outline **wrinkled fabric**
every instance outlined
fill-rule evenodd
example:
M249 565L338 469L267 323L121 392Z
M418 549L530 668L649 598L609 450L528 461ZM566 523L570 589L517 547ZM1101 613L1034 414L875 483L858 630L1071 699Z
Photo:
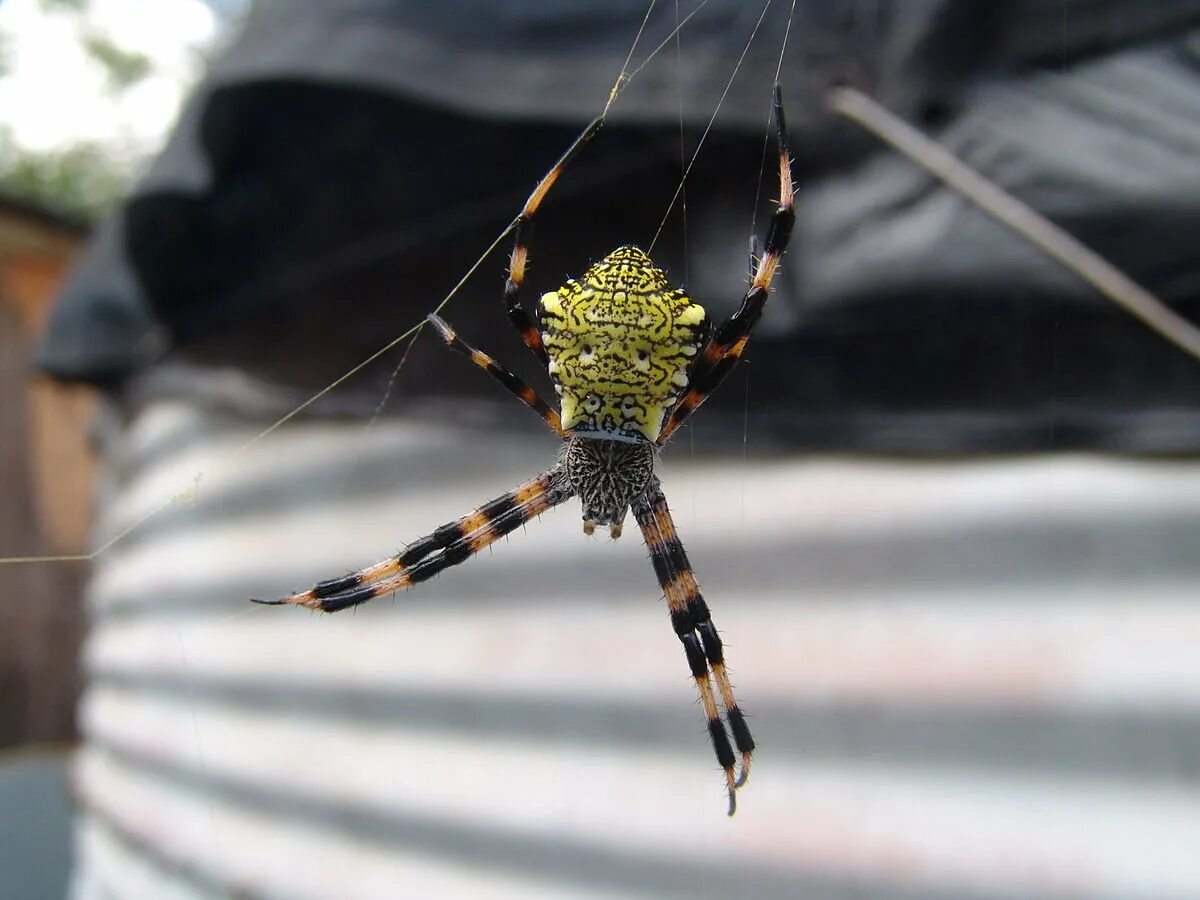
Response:
M942 452L1070 446L1176 452L1200 447L1198 365L1032 247L858 129L823 112L821 97L832 83L853 83L944 142L967 162L1064 227L1189 317L1200 318L1194 239L1200 202L1200 2L899 2L798 3L781 72L796 157L798 229L747 362L704 411L698 434L754 434L756 445ZM163 153L113 220L102 226L59 300L38 364L57 377L152 390L204 389L205 375L235 369L279 390L281 406L337 377L432 310L516 212L527 190L604 102L647 10L644 2L441 3L292 1L258 3L243 31L192 97ZM757 4L712 0L682 29L678 59L671 40L617 100L605 129L551 193L534 241L528 302L622 243L650 244L680 179L680 119L690 157L762 10ZM747 240L755 220L760 233L774 189L771 166L762 167L764 131L789 5L770 6L687 181L685 221L678 202L653 250L656 259L716 315L733 310L744 290ZM388 408L411 412L446 397L496 398L492 418L503 423L508 398L488 392L475 373L422 337L406 360ZM504 261L498 250L444 312L462 332L532 379L539 377L498 312ZM339 411L377 407L399 357L392 354L340 392ZM634 70L675 26L674 4L657 4L631 59Z

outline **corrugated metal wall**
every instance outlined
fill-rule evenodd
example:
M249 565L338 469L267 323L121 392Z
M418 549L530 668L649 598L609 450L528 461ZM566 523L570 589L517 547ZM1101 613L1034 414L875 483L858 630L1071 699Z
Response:
M246 596L275 596L376 560L547 466L555 441L520 440L391 424L296 424L230 457L255 431L173 404L140 414L112 452L103 537L130 526L205 471L193 502L175 502L102 557L95 570L77 782L80 800L75 900L114 897L500 897L1135 898L1200 897L1200 553L1200 464L1068 457L966 462L690 460L686 435L667 452L663 482L727 647L734 677L761 749L732 821L684 660L635 529L619 542L583 537L573 502L418 591L333 617L246 604Z

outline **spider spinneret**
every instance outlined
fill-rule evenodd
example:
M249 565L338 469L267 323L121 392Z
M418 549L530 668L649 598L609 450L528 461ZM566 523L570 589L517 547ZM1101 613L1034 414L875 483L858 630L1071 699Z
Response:
M465 560L535 517L574 496L581 498L585 533L606 525L615 539L630 509L638 523L700 698L710 737L726 783L730 816L736 811L736 791L745 784L755 744L728 677L721 642L680 539L654 469L659 449L719 385L738 362L762 310L794 222L793 189L780 86L775 86L773 109L778 150L780 198L769 225L762 256L752 267L751 281L739 308L710 334L705 310L679 289L671 289L665 274L639 248L621 246L574 280L541 297L537 326L519 300L528 260L526 238L536 212L567 164L601 127L602 119L593 120L533 191L515 222L515 240L503 296L506 314L528 348L545 364L561 401L561 412L550 407L530 385L460 338L451 326L434 314L428 318L449 346L467 356L533 411L565 443L553 468L408 545L402 553L348 575L330 579L282 599L256 602L336 612L416 585ZM735 745L741 758L741 772L735 772Z

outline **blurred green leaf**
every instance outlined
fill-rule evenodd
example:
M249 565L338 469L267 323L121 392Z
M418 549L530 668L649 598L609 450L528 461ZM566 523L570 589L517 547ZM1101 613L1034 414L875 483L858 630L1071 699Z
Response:
M39 8L44 12L68 11L75 12L81 12L87 9L91 0L39 0Z
M129 178L123 168L115 163L109 151L96 142L81 142L58 151L38 152L25 150L15 143L10 128L0 126L0 192L71 216L93 219L104 213L127 190Z
M82 46L91 57L103 65L106 70L110 89L117 90L124 90L146 77L152 71L152 63L149 57L144 54L123 50L106 37L96 33L86 33L81 37Z

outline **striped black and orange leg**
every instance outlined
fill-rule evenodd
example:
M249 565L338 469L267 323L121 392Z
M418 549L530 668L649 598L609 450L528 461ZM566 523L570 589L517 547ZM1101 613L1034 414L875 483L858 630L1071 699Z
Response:
M475 348L460 338L455 330L439 316L431 314L426 318L436 328L449 346L466 356L475 364L501 383L504 387L542 418L557 436L563 437L559 413L548 405L539 395L518 376L502 367L489 355Z
M458 564L539 515L569 498L572 494L556 467L491 501L471 513L443 526L412 544L402 553L355 573L321 582L309 590L273 601L255 600L251 602L269 605L296 605L326 612L335 612L412 586L427 580L445 569Z
M708 730L719 762L725 774L729 799L729 816L736 812L736 791L746 782L755 745L744 716L737 704L725 665L723 647L693 573L661 490L655 488L634 507L634 513L644 536L656 574L666 597L673 627L684 646L686 656L698 689L707 720ZM735 756L719 712L712 685L713 680L717 686L742 764L741 775L734 775Z
M780 197L769 224L764 250L753 273L750 286L738 310L717 328L693 364L687 389L674 408L659 435L658 444L663 446L678 428L719 386L741 358L750 334L760 318L781 257L787 246L795 222L794 189L780 86L776 84L774 98L774 113L777 129L778 162Z
M514 247L511 256L508 276L505 283L503 298L507 316L520 335L523 341L545 364L548 360L540 332L521 303L520 291L525 280L529 256L528 245L532 235L534 217L546 196L565 168L581 149L601 128L604 119L598 118L591 122L535 187L526 202L515 222Z

